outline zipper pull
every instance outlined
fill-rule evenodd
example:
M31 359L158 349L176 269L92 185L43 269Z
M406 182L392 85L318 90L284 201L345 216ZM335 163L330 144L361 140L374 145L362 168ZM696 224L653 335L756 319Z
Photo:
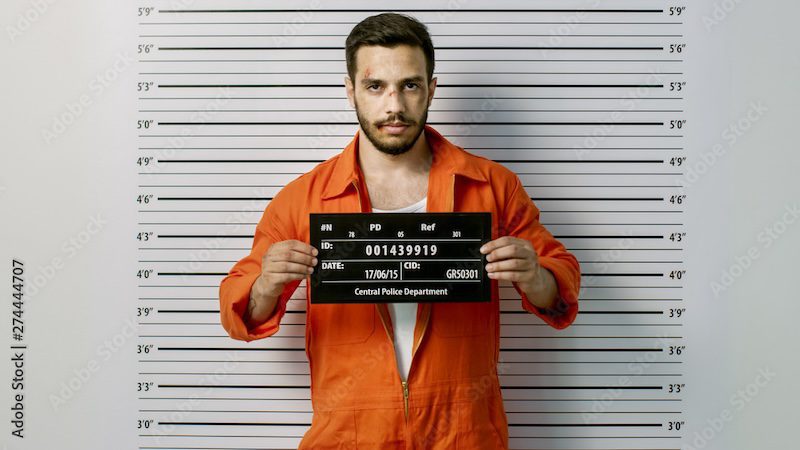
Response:
M403 388L404 406L405 416L407 420L408 417L408 383L407 381L401 381L402 387Z

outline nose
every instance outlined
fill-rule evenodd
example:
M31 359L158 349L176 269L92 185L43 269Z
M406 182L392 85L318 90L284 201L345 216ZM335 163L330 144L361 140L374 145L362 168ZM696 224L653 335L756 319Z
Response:
M389 115L393 115L397 114L404 113L405 110L403 97L397 87L390 87L386 92L386 108L385 113Z

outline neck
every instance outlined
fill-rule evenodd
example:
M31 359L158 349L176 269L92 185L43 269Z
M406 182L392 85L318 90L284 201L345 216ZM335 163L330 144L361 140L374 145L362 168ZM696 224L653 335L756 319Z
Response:
M371 141L365 137L363 130L359 130L358 159L362 171L368 179L392 179L396 177L405 177L412 174L428 174L432 160L432 154L423 130L412 148L404 153L396 155L387 154L375 148Z

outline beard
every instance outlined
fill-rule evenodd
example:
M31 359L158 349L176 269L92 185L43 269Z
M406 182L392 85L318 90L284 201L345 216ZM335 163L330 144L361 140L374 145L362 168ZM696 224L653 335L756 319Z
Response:
M403 154L412 148L424 129L427 119L428 112L426 108L420 121L413 121L402 115L396 115L378 123L371 123L360 114L356 101L356 114L360 125L366 136L376 149L386 154L395 155ZM401 122L408 125L406 130L400 135L384 135L378 126L382 123Z

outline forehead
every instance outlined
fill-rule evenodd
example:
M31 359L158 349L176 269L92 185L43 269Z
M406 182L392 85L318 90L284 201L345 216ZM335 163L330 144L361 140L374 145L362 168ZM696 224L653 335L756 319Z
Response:
M426 70L426 61L422 48L405 45L399 45L394 47L372 46L361 46L356 53L356 81L368 76L375 79L388 80L405 78L411 76L425 76Z

